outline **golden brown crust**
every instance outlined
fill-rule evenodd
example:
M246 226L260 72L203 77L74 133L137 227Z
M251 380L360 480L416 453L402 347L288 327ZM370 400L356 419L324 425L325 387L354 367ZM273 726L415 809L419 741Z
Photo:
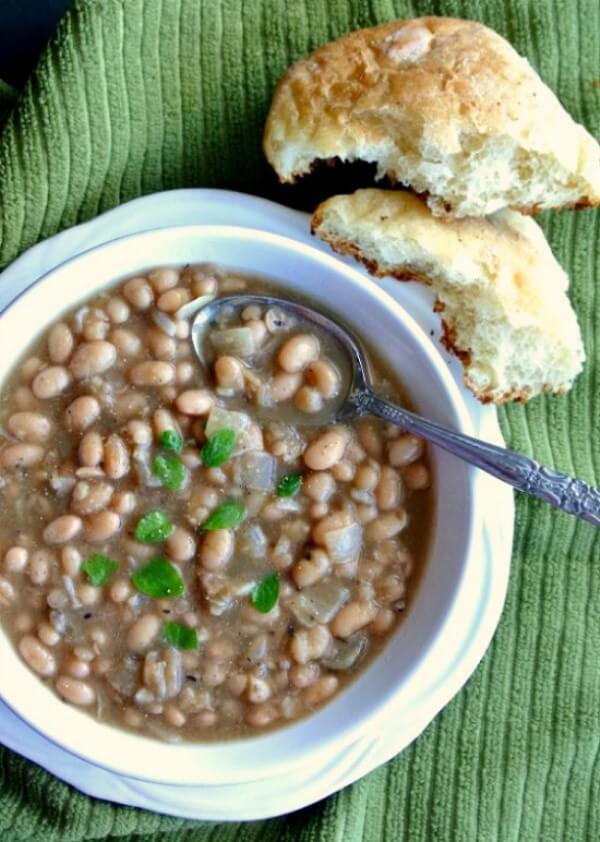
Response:
M437 295L433 310L444 314L446 307L439 294L449 301L452 290L470 289L469 306L475 308L475 321L500 318L497 326L510 346L522 324L531 324L532 336L537 336L529 350L534 361L539 360L538 350L561 347L559 369L549 353L546 370L535 376L535 386L526 374L519 373L515 379L481 379L480 370L495 364L482 356L482 348L475 357L470 343L475 337L463 328L461 340L454 323L457 317L456 303L443 317L441 343L463 363L465 384L482 403L524 402L541 392L564 392L580 368L583 355L578 327L564 291L568 281L552 254L538 226L531 220L509 210L488 219L443 220L432 217L422 200L411 194L370 189L326 200L313 213L310 229L339 253L354 257L376 277L393 277L400 281L416 280L433 287ZM406 243L419 243L418 250L406 248ZM504 307L506 315L498 316ZM424 271L419 265L431 267Z
M447 209L458 215L484 215L506 205L531 214L551 208L595 206L600 203L600 147L583 128L574 122L531 67L501 36L477 22L439 17L426 17L397 21L354 32L321 47L286 71L275 91L264 131L264 152L282 182L292 183L321 160L363 160L377 163L379 174L412 187L417 193L430 192L430 206L440 215ZM510 188L489 186L506 184L506 167L510 167ZM480 179L481 190L471 190L474 180Z

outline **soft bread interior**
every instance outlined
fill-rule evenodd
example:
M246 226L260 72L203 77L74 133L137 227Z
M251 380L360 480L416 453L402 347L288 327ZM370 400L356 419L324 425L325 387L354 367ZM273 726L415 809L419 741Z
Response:
M265 128L264 151L282 181L292 182L322 160L363 161L377 165L377 173L427 196L428 204L435 215L483 216L507 206L529 213L552 208L594 205L600 202L600 145L583 127L575 123L528 63L503 38L483 25L470 21L431 17L396 22L355 32L322 47L289 69L276 90Z
M321 204L312 217L312 230L339 252L355 255L375 275L420 280L434 287L443 321L445 345L463 361L466 384L480 400L498 403L512 399L524 401L542 392L561 392L568 389L583 365L584 355L579 326L567 295L568 279L550 249L541 229L532 219L507 209L484 219L440 219L433 216L424 201L409 193L371 189L332 198Z

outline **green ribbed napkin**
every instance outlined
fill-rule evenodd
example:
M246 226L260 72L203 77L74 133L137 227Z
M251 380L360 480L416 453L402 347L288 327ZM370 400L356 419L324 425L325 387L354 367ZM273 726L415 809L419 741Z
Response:
M219 186L258 193L310 207L319 191L329 190L323 178L299 189L277 189L260 155L261 130L273 86L286 65L312 48L351 29L401 17L431 13L480 19L508 37L532 62L572 114L598 136L600 124L600 2L594 0L170 0L93 0L79 3L65 19L0 135L0 266L39 240L135 196L177 186ZM394 840L408 842L518 842L600 839L600 666L600 555L597 531L534 501L519 497L511 583L504 614L492 646L468 685L414 744L399 757L340 794L292 816L262 823L207 827L96 801L84 796L8 751L0 752L0 839L69 842L100 839L313 842ZM598 371L600 312L595 280L600 277L597 211L549 215L542 221L553 248L572 278L572 297L584 332L588 362L572 393L502 410L501 419L508 443L550 465L600 483L600 387Z

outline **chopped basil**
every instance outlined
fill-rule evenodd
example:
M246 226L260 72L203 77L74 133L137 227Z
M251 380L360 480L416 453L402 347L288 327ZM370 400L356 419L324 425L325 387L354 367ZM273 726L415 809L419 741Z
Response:
M141 567L132 575L131 580L137 590L146 595L155 598L166 598L180 596L184 591L184 583L178 571L173 565L163 558L154 558Z
M170 490L178 490L184 483L187 474L185 466L177 456L166 456L160 455L154 458L152 469L155 476L159 478L162 486Z
M280 582L279 574L275 571L266 575L255 587L252 592L251 597L252 604L256 610L262 613L268 613L273 609L277 602L279 594Z
M167 539L173 530L173 525L165 513L158 511L151 511L144 515L138 522L135 531L135 537L137 541L144 543L159 543Z
M91 585L98 587L104 584L112 574L119 566L118 562L102 554L93 554L83 562L81 568Z
M183 438L177 431L168 429L162 432L159 438L160 447L167 451L177 453L181 452L183 445Z
M207 467L217 467L228 461L232 455L235 445L236 434L234 430L227 428L223 428L210 435L201 452L201 457L203 465Z
M280 481L277 486L276 492L278 497L290 497L297 494L302 484L302 476L297 473L285 475Z
M163 626L163 637L166 642L180 649L185 650L197 649L198 644L198 638L196 630L187 626L174 622L165 622Z
M210 531L235 527L246 517L246 507L240 502L233 500L229 500L220 505L201 526L201 531Z

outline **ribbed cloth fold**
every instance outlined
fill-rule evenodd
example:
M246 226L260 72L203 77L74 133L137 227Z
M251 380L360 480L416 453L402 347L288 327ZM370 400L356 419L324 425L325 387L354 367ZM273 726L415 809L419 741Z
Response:
M311 205L315 198L308 187L277 189L260 153L262 126L274 84L289 63L325 41L352 29L400 17L431 13L480 19L508 37L533 63L573 115L598 137L600 124L600 2L594 0L166 0L88 0L68 14L0 134L0 267L41 239L136 196L176 186L220 186ZM519 498L511 582L503 617L491 648L467 686L404 754L342 793L290 817L260 823L208 827L96 801L82 795L8 751L0 751L0 839L81 842L89 840L285 842L379 842L576 842L600 839L600 554L598 532L533 500ZM502 427L511 446L596 484L600 481L600 377L598 373L600 313L595 280L600 277L599 214L586 211L557 213L541 220L556 254L572 278L571 295L584 332L588 363L569 396L539 399L501 411ZM0 114L10 98L0 86Z

